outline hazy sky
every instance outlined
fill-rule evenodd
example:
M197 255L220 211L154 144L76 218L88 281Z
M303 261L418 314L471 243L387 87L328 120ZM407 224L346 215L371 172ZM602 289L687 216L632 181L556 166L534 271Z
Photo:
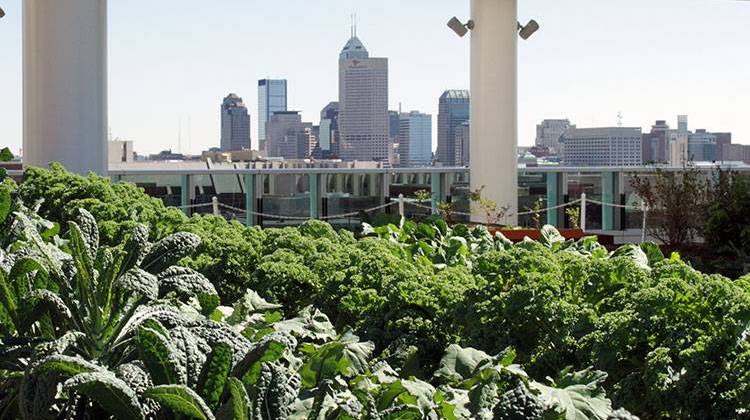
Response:
M288 78L290 108L302 111L304 120L318 122L320 109L337 96L337 58L349 35L350 13L358 15L358 34L372 55L389 57L389 100L391 109L418 110L436 115L439 95L447 88L469 88L469 38L457 38L444 24L452 15L468 18L469 0L109 0L109 120L113 137L131 138L140 154L178 147L178 127L182 127L182 152L196 152L219 144L219 103L229 91L243 96L251 111L253 144L257 142L257 78ZM677 113L690 115L690 127L733 132L735 142L750 143L750 2L724 0L520 0L519 18L524 22L534 17L543 28L528 41L521 42L519 53L519 144L533 144L536 123L543 119L567 117L580 126L615 126L618 112L622 112L624 125L649 128L655 119L666 119L675 127ZM21 0L0 0L7 14L0 22L0 145L10 145L16 152L22 143Z

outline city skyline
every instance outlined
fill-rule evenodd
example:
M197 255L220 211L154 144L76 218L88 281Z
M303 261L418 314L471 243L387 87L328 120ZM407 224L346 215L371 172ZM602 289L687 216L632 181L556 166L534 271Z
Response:
M317 112L336 97L336 57L347 38L350 12L358 12L360 37L372 52L389 59L389 109L416 109L437 116L438 96L446 89L468 89L468 40L456 37L444 24L450 16L468 17L468 2L433 1L427 9L420 3L391 2L401 13L385 13L391 8L362 1L333 1L325 10L308 3L287 1L273 8L258 7L259 2L227 2L221 7L175 7L175 1L158 2L133 1L128 4L109 2L109 123L113 136L133 140L139 153L152 153L166 148L179 149L178 136L181 131L183 152L197 152L218 144L219 119L215 109L216 100L233 91L247 99L257 97L257 80L268 77L289 79L290 109L300 109L304 120L318 123ZM742 75L750 65L750 58L740 53L750 30L741 24L750 18L750 7L744 2L697 0L665 0L659 3L636 0L625 6L580 0L575 8L547 0L520 2L519 19L537 18L543 29L519 46L519 145L533 145L535 125L544 118L568 118L582 126L616 126L617 112L623 112L625 125L648 128L654 119L667 119L676 114L690 114L697 127L733 132L735 143L750 143L750 129L743 124L743 99L750 91L750 82ZM7 14L0 23L0 49L3 53L0 84L0 140L17 151L21 142L21 0L9 0L2 4ZM224 35L214 27L241 17L246 28L237 39L252 46L245 55L234 52L231 72L222 71L227 48L219 42ZM276 18L287 15L291 21L315 20L317 25L299 25L263 44ZM151 99L156 92L175 101L167 110ZM251 127L257 124L258 111L250 100Z

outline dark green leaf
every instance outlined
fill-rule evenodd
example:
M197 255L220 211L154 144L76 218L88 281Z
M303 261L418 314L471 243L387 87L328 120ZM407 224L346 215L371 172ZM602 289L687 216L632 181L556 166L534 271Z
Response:
M195 234L184 232L178 232L167 237L154 244L146 255L141 263L141 268L151 273L158 273L170 266L174 265L181 259L192 254L200 243L200 238Z
M230 399L222 407L219 411L216 416L218 420L249 420L249 411L251 411L251 405L250 400L244 385L239 379L232 377L228 378L227 387L229 391Z
M0 185L0 224L4 223L10 213L12 201L11 197L11 193L9 187L5 185Z
M186 380L184 369L180 364L175 353L176 351L168 338L161 333L151 328L145 327L140 327L137 331L136 335L139 354L151 374L155 384L173 384L184 383Z
M173 411L174 413L200 420L212 420L214 417L209 408L197 393L186 386L182 385L160 385L149 389L145 392L145 396L154 400Z
M144 419L144 414L135 392L123 381L110 372L104 371L80 373L64 383L64 389L73 390L88 396L109 413L119 419Z
M233 355L232 348L228 344L222 343L218 343L214 347L207 359L200 377L198 385L198 392L210 408L215 409L218 404L231 368Z

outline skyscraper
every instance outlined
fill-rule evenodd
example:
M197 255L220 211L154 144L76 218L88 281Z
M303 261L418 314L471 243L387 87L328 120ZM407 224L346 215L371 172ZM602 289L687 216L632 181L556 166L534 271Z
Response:
M221 135L220 146L222 151L235 151L250 148L251 141L250 134L250 117L247 109L241 97L234 93L230 93L223 101L221 105Z
M470 98L468 90L446 90L440 97L439 102L438 125L438 139L437 160L445 166L454 166L458 163L455 160L455 138L456 128L470 119Z
M388 86L388 58L371 58L361 41L357 38L355 29L340 54L339 63L339 109L338 126L340 135L339 154L343 160L374 160L379 161L388 160L389 154Z
M398 139L399 145L400 165L404 167L422 166L426 166L430 165L432 158L432 116L428 114L424 114L417 111L400 114L400 126Z
M275 112L280 111L287 111L287 81L284 79L262 79L258 81L258 128L259 150L265 150L266 133L265 135L266 124L269 120L271 115Z

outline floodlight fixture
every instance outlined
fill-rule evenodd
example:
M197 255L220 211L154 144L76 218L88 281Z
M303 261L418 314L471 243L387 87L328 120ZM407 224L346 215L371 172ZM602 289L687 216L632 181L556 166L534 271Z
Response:
M4 17L5 15L5 13L1 7L0 9L0 18Z
M474 27L474 23L473 20L468 20L465 24L461 22L458 18L454 16L448 21L447 26L453 30L460 38L466 35L466 33Z
M539 30L540 26L536 21L532 19L523 27L519 22L518 25L519 35L522 39L527 40L537 31Z

